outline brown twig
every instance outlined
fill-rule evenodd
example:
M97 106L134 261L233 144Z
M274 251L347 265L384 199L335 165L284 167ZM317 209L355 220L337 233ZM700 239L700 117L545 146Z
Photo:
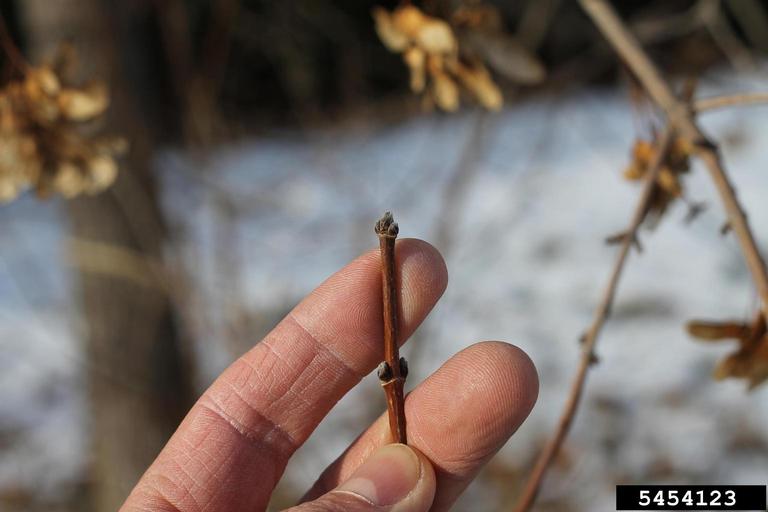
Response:
M687 104L677 99L661 74L609 4L604 0L580 0L582 6L615 50L622 58L639 80L655 103L665 111L671 126L696 147L698 156L702 159L719 193L727 214L728 222L737 238L746 263L761 298L763 312L768 316L768 273L747 220L721 161L717 148L705 135L698 126L694 118L695 114Z
M737 106L742 106L768 103L768 92L752 92L750 93L740 93L729 95L718 96L696 100L694 106L696 113L700 113L726 107Z
M637 238L637 232L647 213L655 191L660 170L669 150L672 138L672 131L667 127L660 137L658 147L650 164L643 190L633 214L630 224L621 240L621 245L610 277L599 305L595 312L592 323L582 339L580 364L572 383L567 401L556 430L537 460L533 470L515 510L521 512L529 510L535 500L546 472L557 454L571 426L580 402L589 368L596 360L594 350L601 330L610 313L620 278L631 248Z
M407 444L403 389L408 370L406 360L400 357L398 349L397 294L395 272L395 243L399 229L390 212L386 212L375 224L375 231L379 238L380 244L382 271L384 346L384 361L379 365L378 376L386 395L390 428L393 441L398 443Z

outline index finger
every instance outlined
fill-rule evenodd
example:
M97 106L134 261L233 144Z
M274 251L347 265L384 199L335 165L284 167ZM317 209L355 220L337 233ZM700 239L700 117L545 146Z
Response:
M122 510L195 511L205 509L234 511L263 509L290 456L303 443L334 404L382 359L382 321L380 265L378 252L372 251L355 260L323 283L297 306L267 337L229 367L211 386L194 406L154 463L144 475ZM447 273L444 262L435 248L423 241L406 239L398 242L396 252L400 301L399 322L403 342L422 321L442 294L447 283Z

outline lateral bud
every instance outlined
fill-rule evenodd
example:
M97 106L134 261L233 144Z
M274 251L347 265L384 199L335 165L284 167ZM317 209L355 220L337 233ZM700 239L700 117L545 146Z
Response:
M392 369L386 361L382 361L379 365L377 369L377 374L379 379L383 384L393 379L393 374Z

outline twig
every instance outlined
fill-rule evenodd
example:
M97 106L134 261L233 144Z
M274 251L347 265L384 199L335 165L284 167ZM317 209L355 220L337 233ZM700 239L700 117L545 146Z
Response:
M398 346L397 313L397 295L395 273L395 242L399 229L390 212L386 212L383 217L376 222L375 231L379 238L381 254L384 343L384 361L379 365L378 376L386 395L391 435L394 442L407 444L403 389L408 370L405 359L399 357Z
M610 5L604 0L580 0L583 8L640 81L653 100L666 112L670 125L693 144L708 170L720 196L727 214L728 222L736 235L746 262L761 299L763 312L768 316L768 273L747 220L721 161L717 148L704 134L697 125L694 119L694 114L689 107L674 96L669 86L634 37L628 30Z
M726 107L735 106L742 106L768 103L768 92L753 92L749 93L742 93L718 96L696 100L694 106L696 113L700 113Z
M621 245L611 275L589 329L583 337L582 352L579 366L571 386L569 396L555 432L538 458L515 512L525 512L533 505L544 477L550 465L557 454L569 430L580 402L589 368L595 361L594 349L603 325L610 314L620 277L632 245L637 238L637 232L647 213L655 191L660 170L669 150L672 138L672 131L667 127L660 137L659 145L649 168L642 193L633 214L630 224L621 241Z

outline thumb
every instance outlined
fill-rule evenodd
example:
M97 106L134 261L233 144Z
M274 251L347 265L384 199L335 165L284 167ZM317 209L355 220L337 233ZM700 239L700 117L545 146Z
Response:
M434 499L436 483L434 471L431 464L424 455L403 444L392 444L381 447L352 474L349 479L338 487L315 500L290 509L294 512L318 512L333 511L356 512L376 511L405 512L425 512L429 510Z

